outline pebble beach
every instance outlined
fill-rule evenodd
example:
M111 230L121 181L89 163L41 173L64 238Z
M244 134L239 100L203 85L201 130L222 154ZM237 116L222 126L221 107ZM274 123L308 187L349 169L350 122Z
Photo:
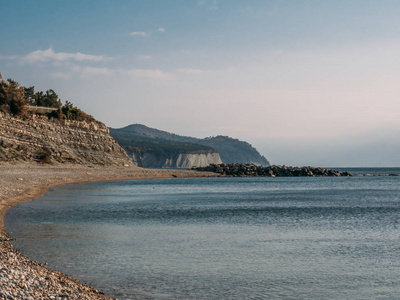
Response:
M215 174L188 170L155 170L136 167L103 167L97 166L55 165L24 164L0 164L0 299L111 299L95 288L80 282L75 279L55 270L49 270L44 266L25 257L12 246L12 237L5 232L4 225L4 216L7 210L17 203L33 199L45 194L49 187L61 185L75 184L98 181L182 177L203 177L216 176Z

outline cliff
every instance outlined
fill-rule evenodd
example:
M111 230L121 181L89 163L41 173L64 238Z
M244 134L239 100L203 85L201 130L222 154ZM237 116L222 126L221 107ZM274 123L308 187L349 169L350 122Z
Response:
M209 166L209 164L222 163L220 156L215 150L210 147L198 144L178 142L154 138L132 132L123 131L111 128L110 133L125 150L135 165L147 168L189 168L194 166L201 167Z
M103 123L97 122L83 122L67 120L48 119L48 117L33 115L28 118L24 119L13 117L5 112L0 112L0 161L16 162L17 161L34 161L46 163L69 163L89 165L130 165L132 164L124 150L118 144L109 134L109 130Z
M249 163L266 166L270 165L267 159L263 156L253 147L249 143L225 136L219 136L201 139L192 137L182 136L148 127L140 124L133 124L123 128L117 129L110 129L110 133L128 153L134 148L143 155L149 151L157 152L164 152L165 147L170 148L173 144L176 152L183 153L193 153L193 150L203 150L207 149L210 153L217 152L220 158L223 163ZM189 149L187 145L192 145L193 149ZM209 164L219 164L215 162L209 162ZM157 167L154 165L148 165L148 167ZM192 165L187 167L196 166L201 167L199 165ZM146 140L146 144L142 143ZM151 147L147 146L151 143Z
M149 168L190 168L196 166L200 167L204 167L213 164L218 164L222 163L221 159L218 153L214 152L212 153L208 152L200 153L177 153L170 155L159 155L150 151L141 154L140 150L138 151L128 151L130 157L135 165L142 167Z

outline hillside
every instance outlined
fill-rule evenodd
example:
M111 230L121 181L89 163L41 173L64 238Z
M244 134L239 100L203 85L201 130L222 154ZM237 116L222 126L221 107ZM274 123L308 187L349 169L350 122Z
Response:
M200 141L203 145L207 145L213 148L219 152L221 156L222 161L227 164L232 163L250 163L267 166L270 165L269 161L263 156L253 147L247 142L225 136L217 136L215 137L206 138Z
M223 163L251 163L268 166L269 164L268 160L263 156L253 147L249 143L225 136L219 136L201 139L179 135L156 129L150 128L144 125L138 124L134 124L118 129L110 129L110 133L128 153L131 157L132 152L140 153L143 155L149 152L167 154L173 149L178 154L189 153L193 154L202 152L205 153L218 153Z
M40 116L29 119L22 119L14 117L3 112L0 112L0 162L15 162L19 161L49 163L67 163L87 165L130 165L132 164L124 151L109 134L108 128L103 124L99 122L93 122L89 123L85 122L65 120L60 121L56 119L49 120L47 117Z
M110 128L110 134L125 150L134 163L135 164L141 167L152 168L189 168L195 166L206 166L212 163L220 163L222 162L218 153L212 148L208 146L193 143L173 141L161 138L153 137L142 133L138 133L131 131L126 131Z
M36 162L48 164L65 163L88 165L96 165L119 166L132 164L126 153L109 134L109 129L103 124L73 105L67 101L63 106L57 94L51 89L45 92L35 92L34 87L25 88L11 78L6 81L0 81L0 162Z

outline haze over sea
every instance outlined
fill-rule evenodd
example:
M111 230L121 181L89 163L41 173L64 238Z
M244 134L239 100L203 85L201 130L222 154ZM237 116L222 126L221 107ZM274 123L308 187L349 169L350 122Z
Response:
M43 197L20 204L8 211L5 219L6 229L17 240L13 243L27 256L94 286L119 299L389 299L396 299L400 293L400 229L400 177L356 176L352 177L254 178L185 178L120 181L67 186L53 188ZM356 174L400 173L400 169L345 169Z

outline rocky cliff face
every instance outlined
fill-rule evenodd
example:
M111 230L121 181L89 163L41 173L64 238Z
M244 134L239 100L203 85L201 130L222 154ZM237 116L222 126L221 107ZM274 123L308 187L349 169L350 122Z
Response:
M222 163L221 159L219 154L215 152L193 153L178 153L171 155L159 155L158 153L146 152L142 154L140 151L128 151L129 155L132 159L133 163L138 166L148 168L190 168L195 166L198 167L205 167L211 164L218 164Z
M47 117L33 115L32 118L24 120L10 116L10 115L0 112L0 161L34 161L50 163L67 163L107 165L128 165L132 164L125 152L109 134L108 128L103 124L99 122L93 122L89 123L83 122L64 120L48 120Z
M215 153L193 154L188 153L180 154L177 159L175 164L181 168L189 168L195 166L206 166L212 164L218 164L222 163L221 157L220 157L219 153L215 152Z

